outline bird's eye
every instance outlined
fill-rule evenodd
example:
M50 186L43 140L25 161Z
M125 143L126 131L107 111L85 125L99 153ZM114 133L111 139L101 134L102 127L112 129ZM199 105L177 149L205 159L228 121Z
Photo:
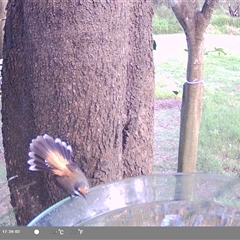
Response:
M78 196L80 196L81 195L79 191L78 190L74 190L74 194Z

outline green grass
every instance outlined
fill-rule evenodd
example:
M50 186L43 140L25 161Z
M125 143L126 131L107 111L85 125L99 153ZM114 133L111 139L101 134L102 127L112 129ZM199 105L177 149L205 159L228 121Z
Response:
M220 56L209 55L205 60L205 74L207 81L207 85L204 100L203 114L200 134L199 157L199 167L206 172L217 172L225 174L229 174L238 176L240 172L240 97L239 92L240 88L240 68L239 70L240 57L236 56L227 55L219 57Z
M200 132L197 170L201 172L216 173L239 176L240 174L240 93L239 95L240 87L240 56L226 55L222 54L218 55L213 52L205 56L204 64L205 66L204 71L205 89L203 107L203 113ZM187 56L183 57L181 57L174 59L168 59L159 65L156 66L156 76L162 76L155 80L156 87L154 96L159 97L159 91L161 91L161 98L170 97L172 85L168 88L163 85L174 81L174 84L180 88L185 81L186 69L186 60ZM167 79L165 82L161 83L161 79Z
M182 85L184 82L185 77L186 79L186 70L187 58L183 59L185 60L179 59L170 59L167 61L163 62L159 65L155 65L155 97L158 98L168 98L175 97L173 91L177 91L180 93L176 96L181 99L182 93Z
M152 23L153 29L153 34L157 35L158 34L165 34L178 33L182 32L182 29L172 10L164 6L159 7L161 8L156 9L155 14L154 14Z
M236 35L240 35L240 18L236 17L231 17L228 12L228 10L221 7L221 8L216 9L213 14L210 22L210 26L212 26L212 33L233 34Z
M209 26L206 32L209 34L227 34L240 35L240 18L232 18L228 12L227 8L219 7L213 12ZM153 28L153 34L157 35L160 34L165 34L182 33L183 31L172 10L163 5L162 5L155 9L155 13L154 15L152 24Z

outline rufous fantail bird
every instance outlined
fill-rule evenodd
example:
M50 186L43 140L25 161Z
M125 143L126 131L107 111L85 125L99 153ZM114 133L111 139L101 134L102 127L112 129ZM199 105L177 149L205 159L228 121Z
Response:
M26 162L30 165L28 170L35 171L44 171L49 172L55 175L57 181L60 185L68 194L73 195L84 196L88 193L89 185L87 180L83 172L78 166L72 159L72 150L71 146L62 141L58 138L54 139L46 134L42 136L39 136L30 143L30 148L29 157L32 158Z

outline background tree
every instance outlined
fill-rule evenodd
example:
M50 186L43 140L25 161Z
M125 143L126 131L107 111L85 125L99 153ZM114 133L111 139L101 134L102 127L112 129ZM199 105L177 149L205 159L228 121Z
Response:
M196 170L197 153L198 145L198 139L201 117L202 113L203 93L204 90L203 83L204 47L204 33L210 21L212 12L219 0L206 0L200 11L198 1L169 0L173 11L184 31L186 35L188 50L188 60L186 82L183 87L183 91L181 113L180 140L179 142L178 165L178 172L195 172Z
M63 197L63 192L55 187L48 174L29 172L26 162L28 158L29 142L38 135L46 133L55 137L59 137L72 145L75 159L88 178L91 186L127 177L151 173L152 168L154 80L152 48L152 32L151 25L153 12L150 1L141 0L133 1L83 1L71 0L65 1L9 0L8 7L4 47L2 102L3 140L8 178L17 174L18 178L9 182L12 206L17 209L16 218L19 225L27 224L30 220L43 210Z

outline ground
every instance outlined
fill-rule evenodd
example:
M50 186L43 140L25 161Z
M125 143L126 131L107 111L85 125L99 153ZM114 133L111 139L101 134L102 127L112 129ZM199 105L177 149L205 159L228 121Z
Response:
M154 128L154 160L153 173L167 173L176 172L177 168L177 161L178 149L179 137L180 119L181 99L177 98L171 98L167 99L155 99Z
M179 109L180 111L181 105L181 99L175 98L171 98L167 99L155 99L155 105L154 107L155 113L165 111L163 110Z

